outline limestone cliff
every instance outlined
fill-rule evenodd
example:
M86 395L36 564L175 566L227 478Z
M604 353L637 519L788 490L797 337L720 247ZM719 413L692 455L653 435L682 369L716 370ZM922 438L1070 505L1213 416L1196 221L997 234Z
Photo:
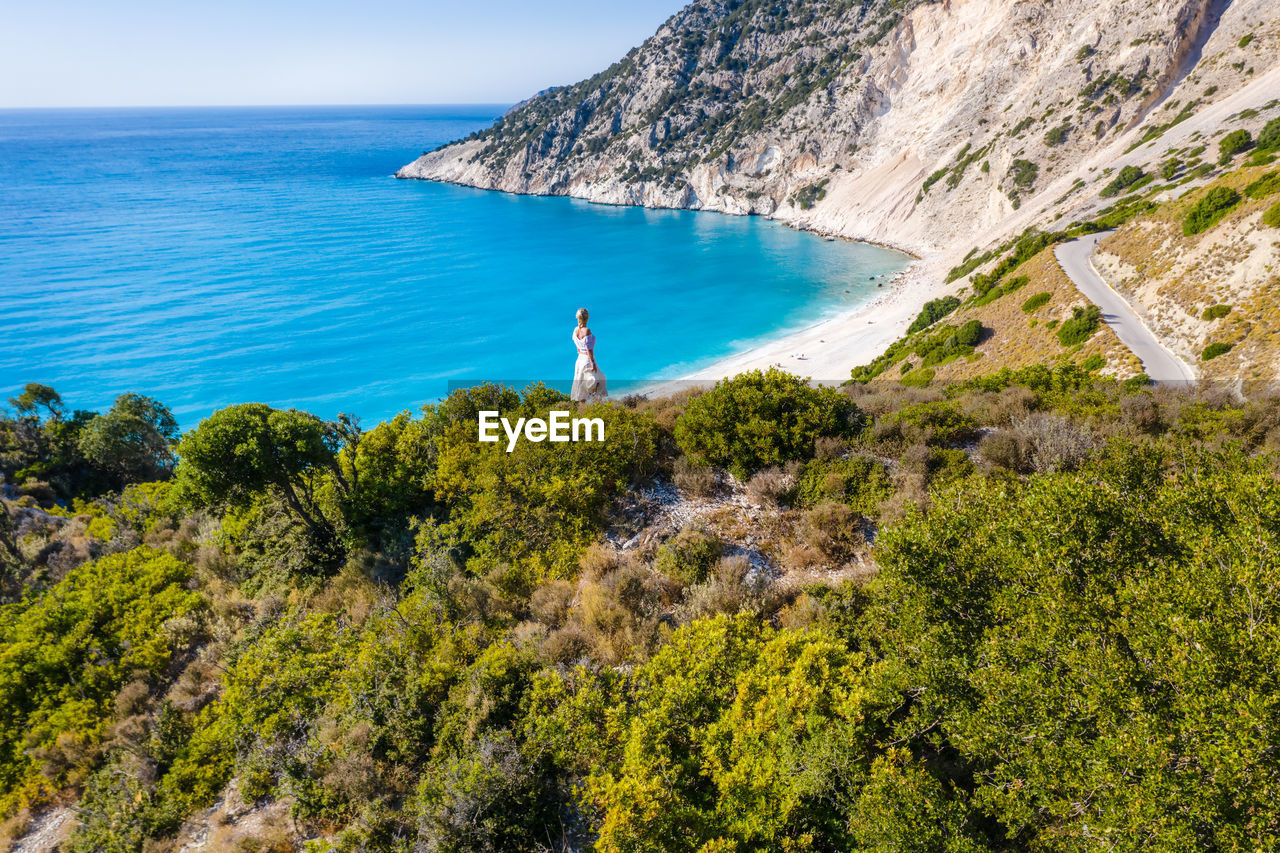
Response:
M1181 125L1249 89L1255 101L1280 88L1275 72L1280 54L1280 4L1267 0L1110 0L946 0L934 4L909 0L695 0L622 60L587 81L538 94L483 132L425 155L398 174L522 193L569 195L600 202L765 214L801 227L900 246L921 254L948 254L994 241L1052 214L1074 216L1096 201L1096 192L1133 142L1176 120ZM1150 143L1127 158L1155 162L1161 153Z

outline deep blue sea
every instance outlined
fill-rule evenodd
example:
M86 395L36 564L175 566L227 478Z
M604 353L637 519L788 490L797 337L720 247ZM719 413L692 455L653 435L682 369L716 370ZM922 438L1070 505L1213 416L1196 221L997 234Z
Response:
M568 381L575 355L569 336L578 306L590 308L600 367L614 380L673 378L788 329L809 324L868 299L875 287L867 278L899 270L905 258L877 247L823 240L762 219L603 206L559 198L522 197L391 177L396 169L432 148L486 126L503 111L501 105L0 111L0 401L31 380L53 385L71 408L104 410L120 392L137 391L168 403L185 429L224 404L251 401L304 408L326 417L345 410L370 423L441 397L459 380Z

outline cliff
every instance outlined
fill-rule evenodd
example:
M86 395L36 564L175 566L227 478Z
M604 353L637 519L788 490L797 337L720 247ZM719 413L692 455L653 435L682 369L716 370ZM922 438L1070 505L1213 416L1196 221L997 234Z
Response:
M429 153L398 174L520 193L568 195L598 202L764 214L803 228L895 245L926 255L966 249L1015 233L1044 215L1083 216L1131 143L1174 120L1208 133L1196 119L1216 105L1235 100L1266 102L1268 92L1279 92L1280 6L1263 0L1064 0L1052 3L970 0L934 3L809 0L790 2L696 0L615 65L588 80L537 95L484 132ZM1161 152L1150 144L1129 159L1156 162Z

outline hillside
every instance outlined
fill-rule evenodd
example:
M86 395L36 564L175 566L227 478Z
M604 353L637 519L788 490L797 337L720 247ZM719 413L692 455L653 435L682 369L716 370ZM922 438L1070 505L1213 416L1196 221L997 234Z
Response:
M536 96L486 131L423 156L399 174L525 193L571 195L596 201L766 214L803 227L896 245L924 254L985 242L1024 226L1047 208L1067 216L1090 204L1104 167L1114 165L1133 141L1175 119L1208 135L1222 104L1267 101L1279 89L1276 64L1280 51L1280 12L1272 2L1148 2L1141 0L1036 4L996 0L963 0L951 3L698 1L671 18L656 34L613 66L588 80ZM1079 175L1087 187L1057 202Z
M1265 592L1280 583L1280 403L1110 379L1071 365L1035 365L932 388L866 385L818 389L781 371L744 374L707 391L588 407L608 424L604 443L520 443L514 452L474 440L477 409L531 417L569 402L546 388L475 387L368 429L258 404L229 405L178 438L162 403L128 394L103 414L68 409L53 388L30 384L0 420L0 849L70 853L330 853L807 850L946 850L1054 853L1108 844L1115 849L1271 849L1280 836L1279 765L1269 752L1280 733L1280 604ZM1042 250L1021 264L1031 282L970 312L1044 286Z

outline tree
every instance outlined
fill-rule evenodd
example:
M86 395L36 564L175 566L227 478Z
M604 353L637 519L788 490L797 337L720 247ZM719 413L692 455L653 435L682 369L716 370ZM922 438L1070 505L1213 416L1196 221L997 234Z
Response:
M129 483L160 479L169 475L175 460L170 446L178 436L177 423L169 409L150 397L127 393L118 397L108 413L95 417L81 430L78 441L80 450L89 462L104 470L122 487Z
M27 383L22 393L17 397L8 399L10 404L20 417L40 419L40 409L44 410L49 420L56 421L61 420L65 413L65 409L60 395L54 388L38 383Z
M332 525L315 506L313 496L316 476L335 469L335 450L332 433L318 417L295 409L278 410L261 403L234 405L215 412L182 438L178 446L178 481L182 494L190 501L206 506L217 505L246 508L267 489L276 488L295 517L323 542L331 542L335 535Z

